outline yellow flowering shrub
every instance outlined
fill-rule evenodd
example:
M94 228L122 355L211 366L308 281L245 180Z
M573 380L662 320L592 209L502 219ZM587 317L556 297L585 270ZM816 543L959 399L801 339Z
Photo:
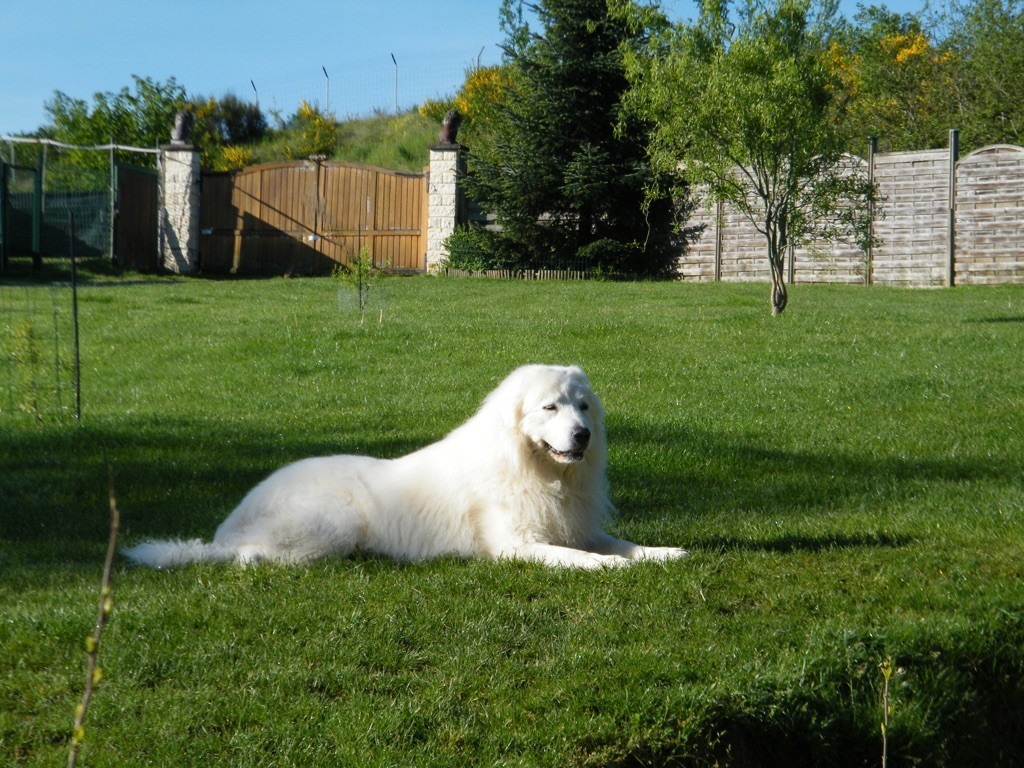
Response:
M315 154L332 155L337 141L337 126L332 116L323 113L303 99L293 119L295 131L295 141L284 149L287 159L303 159Z
M885 38L883 44L890 52L897 63L905 63L913 59L921 57L930 52L931 46L926 36L919 31L908 33L891 35Z
M491 114L505 100L511 81L508 69L502 66L477 67L467 72L466 79L454 97L449 99L428 99L418 109L420 114L440 123L447 111L453 108L458 110L463 119L463 129L468 132L478 132L485 129Z
M478 67L469 73L454 100L454 106L467 118L480 117L484 116L504 101L506 92L511 82L507 68L500 66Z
M251 149L245 146L233 145L228 145L221 148L219 155L214 164L214 170L221 171L228 171L239 170L253 164L253 153Z

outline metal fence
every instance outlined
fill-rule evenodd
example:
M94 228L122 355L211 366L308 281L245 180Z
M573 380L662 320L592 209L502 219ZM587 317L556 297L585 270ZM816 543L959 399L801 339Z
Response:
M10 285L0 285L0 417L24 418L42 422L77 417L80 413L80 397L78 381L76 327L73 288L64 282L46 287Z
M0 136L0 246L5 260L16 256L49 257L64 257L68 255L71 220L75 221L75 253L79 256L121 256L130 261L139 257L134 253L119 253L119 248L134 251L135 244L117 236L118 214L125 213L127 218L139 215L132 205L140 198L136 189L126 199L131 210L125 211L118 195L119 181L124 176L118 171L132 161L146 163L145 158L159 158L159 150L117 145L78 146L35 137ZM154 203L151 220L143 224L152 230L152 239L155 244L158 221ZM156 179L153 175L151 196L155 202Z

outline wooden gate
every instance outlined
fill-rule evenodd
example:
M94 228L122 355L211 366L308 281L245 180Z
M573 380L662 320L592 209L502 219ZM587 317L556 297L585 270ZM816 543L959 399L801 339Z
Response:
M158 270L159 208L158 175L157 170L126 165L118 165L116 179L116 213L114 223L113 255L118 264L141 271L153 272Z
M200 213L200 260L202 271L244 274L325 274L339 264L346 265L365 247L376 266L393 271L423 271L425 266L427 192L425 175L390 171L370 166L329 162L301 161L258 165L233 173L206 173L202 178Z

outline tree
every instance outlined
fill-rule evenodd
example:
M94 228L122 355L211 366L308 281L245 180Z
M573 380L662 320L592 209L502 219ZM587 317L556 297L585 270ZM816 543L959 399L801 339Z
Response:
M268 133L267 121L257 105L246 102L230 92L219 99L212 97L192 97L188 106L195 118L192 143L201 151L201 160L203 167L216 171L236 170L250 163L253 157L251 145L262 140Z
M263 139L268 129L268 124L258 105L245 101L234 94L229 92L218 101L218 127L222 141L226 144L241 144L257 142Z
M849 101L847 136L859 142L867 135L876 135L887 150L912 150L946 146L949 128L959 128L961 151L968 151L987 144L1024 142L1024 46L1024 0L942 0L921 14L896 14L881 6L861 7L844 34L844 41L832 45L832 65L842 78Z
M900 15L878 6L859 9L844 35L845 41L831 44L832 67L840 74L849 101L845 120L848 144L859 145L869 136L877 136L889 151L912 150L944 146L951 124L949 90L945 84L944 70L948 57L936 45L920 18L911 14Z
M645 153L648 127L638 118L623 119L619 100L628 87L621 50L631 32L622 20L610 14L606 0L541 0L535 5L519 0L505 0L502 7L505 64L495 85L503 100L487 113L490 135L470 148L467 187L470 194L497 214L507 252L515 252L545 263L574 256L595 257L612 269L651 274L666 273L674 267L671 202L664 188L657 185Z
M929 19L937 34L942 36L941 49L946 76L944 82L954 99L949 111L949 127L960 127L962 148L968 150L992 143L1023 143L1024 137L1024 0L950 0Z
M94 94L91 109L85 100L73 98L58 90L44 106L53 126L49 131L54 139L65 143L81 145L105 144L112 141L119 144L150 148L169 141L177 112L187 104L185 89L172 76L164 83L133 75L134 88L123 87L119 92L101 92Z
M811 5L812 0L744 0L733 15L722 0L705 0L698 23L691 25L653 24L651 8L634 9L633 17L655 30L646 49L627 56L627 68L633 85L625 103L634 113L657 124L649 150L658 168L673 168L682 163L688 180L706 190L709 199L727 201L746 216L765 238L771 277L771 313L783 313L788 300L784 266L789 246L814 239L867 238L866 209L874 194L866 180L848 172L842 128L845 92L827 58L836 15L834 5Z

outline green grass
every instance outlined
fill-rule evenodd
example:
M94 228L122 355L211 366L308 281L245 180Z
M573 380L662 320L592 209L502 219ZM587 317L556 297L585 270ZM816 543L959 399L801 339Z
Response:
M350 117L338 122L335 134L335 147L329 158L335 161L368 164L392 170L420 173L429 162L429 147L437 143L440 125L437 121L423 116L414 110L397 114L379 113L364 117ZM273 132L267 140L246 146L252 153L253 163L279 161L294 156L294 148L301 140L293 128Z
M106 532L107 463L114 467L124 537L209 536L246 490L274 467L301 457L342 451L395 456L436 439L465 419L500 378L524 361L573 362L585 366L609 413L610 470L619 535L645 543L684 545L694 553L689 561L596 573L559 572L524 564L442 560L417 566L364 557L299 567L193 567L168 573L116 566L114 615L99 652L105 675L89 713L83 761L90 766L255 765L826 766L880 765L882 662L890 657L902 671L891 686L890 765L1015 765L1024 760L1024 385L1024 288L1002 287L927 291L795 286L787 313L770 318L765 285L505 282L416 278L388 279L361 323L355 310L340 311L335 280L206 281L95 275L82 291L83 419L78 424L64 411L0 413L0 764L43 766L64 761L74 706L82 693L83 641L93 625ZM35 305L41 328L52 328L52 288L0 282L0 298Z
M420 173L429 162L429 147L437 143L440 126L438 122L412 111L396 115L378 114L364 118L351 118L339 123L338 147L333 156L334 160L369 164L389 169Z

